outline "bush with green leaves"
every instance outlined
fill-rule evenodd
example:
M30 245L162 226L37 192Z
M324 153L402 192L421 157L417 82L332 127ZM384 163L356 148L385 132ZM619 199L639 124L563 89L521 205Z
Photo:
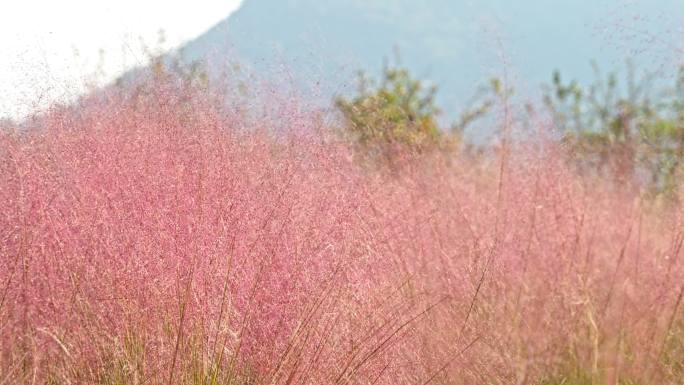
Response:
M615 73L603 76L595 65L596 80L585 88L575 81L564 83L559 72L554 73L552 85L545 90L544 102L562 139L573 152L575 160L582 170L596 170L611 175L618 182L638 182L656 193L671 192L676 188L676 181L684 166L684 66L679 70L674 86L659 92L653 92L655 80L651 75L637 76L633 66L629 65L626 84L621 86Z
M426 86L424 82L413 78L407 68L385 66L381 80L377 81L360 71L357 94L351 98L341 97L337 98L335 103L343 118L343 133L353 144L356 150L356 154L365 159L394 166L400 156L425 154L431 151L453 149L463 142L463 132L468 126L488 113L495 104L492 94L497 95L501 84L496 80L492 80L490 85L475 95L471 104L449 128L440 127L439 121L441 110L437 107L435 99L437 91L437 86Z
M427 87L419 80L412 79L407 69L386 67L381 81L377 84L363 73L359 73L359 82L358 95L350 99L341 97L336 100L336 105L343 115L345 131L360 151L375 158L381 158L390 162L398 150L407 150L420 153L439 144L444 138L437 121L440 110L435 104L436 87Z

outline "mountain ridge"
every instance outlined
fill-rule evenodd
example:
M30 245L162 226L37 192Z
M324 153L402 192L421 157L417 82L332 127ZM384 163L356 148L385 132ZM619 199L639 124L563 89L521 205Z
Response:
M653 9L659 9L675 21L684 21L684 7L680 10L675 0L653 0L658 6L638 4L627 6L613 0L593 0L590 7L579 7L576 0L529 0L513 3L506 0L457 1L437 0L414 1L408 0L331 0L323 2L315 0L245 0L238 10L202 35L184 45L178 51L185 62L205 60L212 71L217 71L233 60L258 73L277 78L287 72L299 84L323 88L320 92L327 97L355 89L354 75L359 69L377 75L385 60L393 59L397 49L402 62L416 77L429 80L439 86L438 102L447 110L464 103L473 92L490 77L506 73L511 83L534 90L549 79L553 70L558 69L565 75L587 81L594 77L590 61L595 60L609 70L622 65L632 54L622 46L640 44L647 49L651 48L647 42L627 41L630 37L608 36L601 32L601 27L625 22L633 24L632 15L640 15L636 28L653 28L651 33L674 39L679 35L666 35L667 26L662 15L653 14ZM644 56L637 65L649 66L655 61L668 59Z

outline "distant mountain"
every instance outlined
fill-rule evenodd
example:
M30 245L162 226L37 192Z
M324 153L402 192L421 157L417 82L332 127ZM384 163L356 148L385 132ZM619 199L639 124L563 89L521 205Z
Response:
M417 71L416 75L428 77L437 82L448 84L447 80L459 69L459 56L463 49L462 37L467 35L466 27L454 14L457 10L449 0L414 1L310 0L247 0L236 13L184 47L181 52L187 60L207 59L213 66L225 63L226 53L262 73L277 73L280 67L292 72L297 80L317 84L331 92L355 86L350 80L357 70L376 72L380 69L384 58L394 58L395 47L404 63Z
M244 0L240 10L179 50L185 61L204 59L217 72L231 60L238 60L256 72L276 76L291 75L294 82L301 85L318 87L325 97L355 88L353 74L360 69L375 73L380 70L385 58L393 58L396 47L404 64L410 68L415 76L428 79L439 85L441 105L448 111L466 98L489 76L506 74L516 82L537 89L540 83L549 79L552 71L557 68L569 76L590 80L592 75L589 63L594 59L608 69L619 66L632 55L639 63L652 67L655 62L672 60L664 46L658 49L658 42L638 33L643 30L668 44L681 44L683 33L675 29L684 25L684 8L679 0L653 0L627 3L621 0L362 0Z

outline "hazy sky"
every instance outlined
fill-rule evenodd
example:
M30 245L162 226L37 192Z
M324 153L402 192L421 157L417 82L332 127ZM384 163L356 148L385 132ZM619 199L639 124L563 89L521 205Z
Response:
M163 0L121 0L111 1L89 0L6 0L0 12L0 115L22 115L31 111L36 100L40 99L42 105L80 92L82 88L75 86L83 83L85 77L101 68L104 74L99 81L110 80L130 67L145 63L145 56L141 40L151 47L157 47L159 29L164 30L166 41L161 48L171 48L199 35L227 16L238 7L241 0L201 0L185 1ZM104 54L101 59L100 49Z

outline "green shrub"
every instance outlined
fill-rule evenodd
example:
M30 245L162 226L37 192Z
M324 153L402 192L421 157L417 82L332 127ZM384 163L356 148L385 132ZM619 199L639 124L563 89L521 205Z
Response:
M345 132L356 146L359 153L391 163L400 151L408 150L413 153L421 153L435 147L444 139L444 135L440 130L437 120L440 111L435 104L436 87L425 87L421 81L412 79L407 69L386 67L381 81L377 84L362 73L359 74L359 82L358 95L350 99L340 98L336 99L336 105L343 115Z
M598 170L610 174L619 183L636 181L646 186L654 193L673 192L684 164L684 66L679 72L674 87L653 95L653 78L647 74L637 78L634 68L630 64L625 86L621 86L614 72L604 77L595 65L596 80L585 88L575 81L564 83L559 72L554 73L552 83L545 91L544 101L556 128L574 155L575 160L582 170Z

